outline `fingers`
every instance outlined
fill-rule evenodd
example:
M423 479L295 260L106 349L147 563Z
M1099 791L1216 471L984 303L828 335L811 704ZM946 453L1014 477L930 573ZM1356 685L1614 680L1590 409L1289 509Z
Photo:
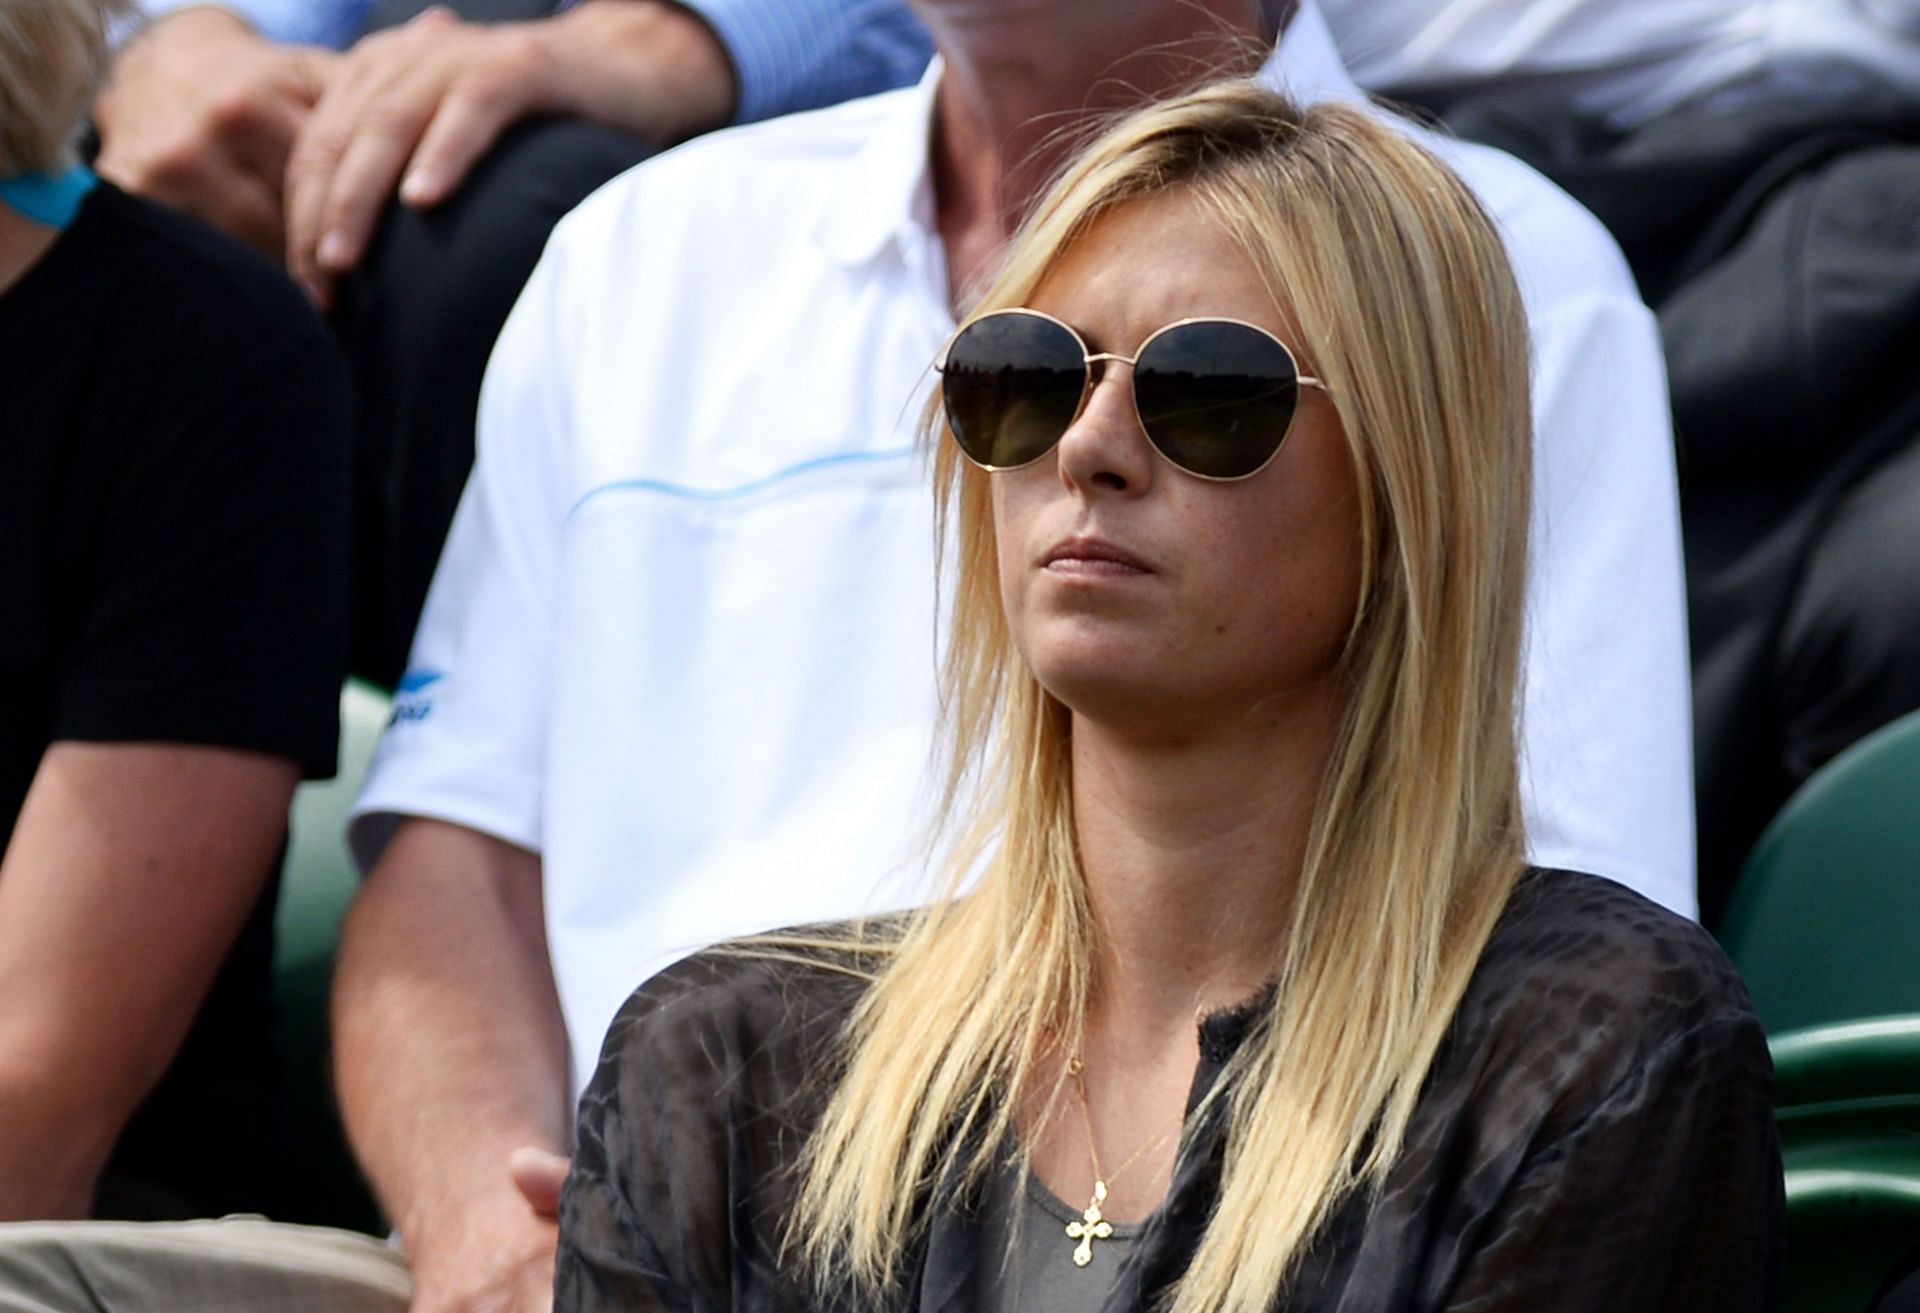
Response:
M96 103L96 122L103 140L96 167L118 185L185 210L223 227L278 258L283 248L280 189L290 151L329 67L330 55L302 48L274 46L218 11L191 10L162 20L132 43L116 62L109 82Z
M244 166L242 159L224 152L180 150L143 157L129 150L102 150L95 166L99 173L125 190L140 194L191 214L228 232L278 262L285 242L277 171L269 177Z
M278 184L290 150L306 116L302 107L279 96L274 88L256 85L235 86L204 94L199 104L176 95L162 112L148 113L138 103L123 109L119 98L102 99L102 118L108 120L97 162L103 173L121 186L174 203L204 187L221 183L223 174L248 171Z
M538 24L464 25L443 10L432 9L396 31L363 41L332 81L297 142L287 169L288 266L324 304L333 280L360 262L386 201L399 185L408 204L433 205L448 197L507 125L551 97L550 58Z
M506 89L494 94L491 88L464 83L457 84L442 101L419 142L401 186L400 198L409 205L424 208L441 203L459 187L477 160L491 147L505 127L520 116L524 109L519 89Z
M229 157L251 175L270 183L277 197L292 146L306 120L310 108L284 95L224 100L211 108L211 131Z
M365 179L378 176L382 157L388 157L388 187L425 124L426 111L417 111L411 130L404 119L405 105L385 99L395 84L419 76L420 63L413 48L419 34L451 22L442 11L430 10L401 28L364 41L337 71L294 144L285 174L287 261L290 272L324 305L328 300L334 274L350 268L366 238L363 232L356 242L337 235L340 207L333 199L345 169L349 180L364 188ZM357 208L377 211L377 205L360 200Z
M336 277L358 264L377 219L432 118L439 92L434 69L423 69L378 91L335 149L327 151L330 166L323 181L315 179L312 259L322 274Z
M285 244L281 196L277 185L256 174L247 173L233 177L228 186L216 193L203 194L203 217L277 262L281 259Z
M290 94L296 96L309 111L318 103L335 75L346 62L346 56L318 47L297 46L288 48L285 70L286 84Z
M534 1146L524 1146L513 1151L509 1158L509 1172L516 1187L538 1217L557 1220L560 1195L571 1164L568 1158Z

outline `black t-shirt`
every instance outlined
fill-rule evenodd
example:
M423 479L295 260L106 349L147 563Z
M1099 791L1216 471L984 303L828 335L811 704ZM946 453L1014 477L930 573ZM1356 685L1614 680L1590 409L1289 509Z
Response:
M308 777L332 773L337 740L337 697L345 666L349 472L348 382L339 353L316 316L281 273L201 225L100 184L43 259L0 296L0 498L0 843L9 840L41 757L55 740L142 740L232 747L294 758ZM273 880L269 882L174 1064L123 1137L110 1166L101 1211L134 1214L271 1210L278 1140L269 1026Z

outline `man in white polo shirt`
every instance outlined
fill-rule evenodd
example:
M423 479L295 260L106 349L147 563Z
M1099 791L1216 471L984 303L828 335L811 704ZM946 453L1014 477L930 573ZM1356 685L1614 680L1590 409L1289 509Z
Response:
M515 1191L506 1163L516 1146L566 1152L569 1097L592 1069L606 1021L634 984L673 958L719 936L856 912L914 897L934 741L938 631L931 492L914 429L955 307L1055 164L1065 118L1173 85L1195 58L1248 63L1246 38L1280 39L1260 74L1303 100L1359 99L1316 9L1268 0L1113 0L1093 26L1076 0L1002 8L968 0L921 0L942 55L920 87L712 137L622 175L562 222L503 333L481 398L478 456L352 836L371 877L347 927L337 992L338 1067L349 1128L426 1288L459 1263L532 1288L553 1233ZM1534 860L1615 875L1681 911L1691 910L1691 827L1685 649L1673 469L1656 332L1611 241L1589 215L1523 165L1487 149L1429 140L1461 170L1508 232L1535 328L1539 443L1526 745Z

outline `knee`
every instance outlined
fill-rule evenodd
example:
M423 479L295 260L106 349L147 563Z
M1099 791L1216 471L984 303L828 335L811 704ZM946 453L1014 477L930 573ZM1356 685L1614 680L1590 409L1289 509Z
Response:
M426 211L390 202L344 307L344 330L350 338L370 332L411 349L431 352L436 344L472 343L483 358L559 219L602 183L646 156L648 147L617 132L577 120L538 120L510 128L449 200Z

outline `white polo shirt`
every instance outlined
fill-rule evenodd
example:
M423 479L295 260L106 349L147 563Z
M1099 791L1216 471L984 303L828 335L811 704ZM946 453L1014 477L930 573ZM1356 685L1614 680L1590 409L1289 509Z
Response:
M705 138L614 179L562 222L504 329L481 392L477 457L351 837L370 866L399 814L448 819L542 854L549 939L579 1084L590 1074L607 1020L638 981L712 939L923 899L938 657L932 494L914 429L931 384L930 363L952 327L926 158L937 64L920 87ZM1528 696L1529 812L1536 860L1620 877L1684 913L1693 908L1689 711L1674 477L1656 332L1611 241L1588 214L1517 161L1475 146L1444 147L1509 232L1538 335L1539 517ZM1359 98L1311 4L1298 14L1265 73L1303 99Z

